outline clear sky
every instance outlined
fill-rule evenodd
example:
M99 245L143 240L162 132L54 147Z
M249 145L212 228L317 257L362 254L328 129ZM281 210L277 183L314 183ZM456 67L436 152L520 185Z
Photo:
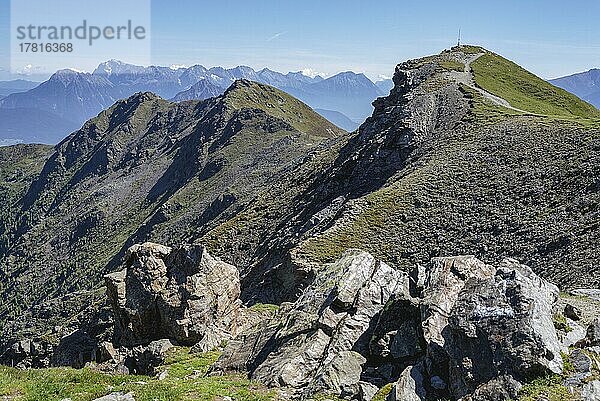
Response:
M594 1L521 0L481 1L407 1L393 0L365 1L351 0L305 1L263 0L251 1L215 0L152 0L151 62L158 65L186 65L225 66L248 65L255 68L267 67L281 71L295 71L309 68L328 75L347 70L366 73L372 79L382 76L391 76L395 65L404 60L438 52L455 44L459 26L462 30L463 42L481 45L505 56L544 78L552 78L600 66L600 2ZM0 0L0 67L8 68L9 0ZM82 68L75 65L64 67Z

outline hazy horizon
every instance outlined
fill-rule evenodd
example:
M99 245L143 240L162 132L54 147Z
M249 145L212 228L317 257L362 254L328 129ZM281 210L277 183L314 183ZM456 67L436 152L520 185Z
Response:
M447 2L396 2L385 0L374 5L358 1L332 2L323 3L310 0L297 4L266 0L250 7L238 1L202 2L183 0L176 5L162 0L153 0L151 4L151 62L146 64L166 66L177 65L195 65L231 67L246 65L258 70L265 67L281 72L309 70L320 75L330 76L342 71L362 72L374 81L381 77L391 77L396 65L405 60L437 53L456 44L459 28L463 43L476 44L503 55L543 78L550 79L588 70L600 66L600 31L595 18L600 10L600 4L579 2L569 4L557 1L531 2L508 1L501 4L489 4L475 1ZM35 77L37 76L9 74L10 0L0 0L0 79ZM56 67L88 71L104 60L84 57L75 64ZM134 60L120 59L128 63L137 64Z

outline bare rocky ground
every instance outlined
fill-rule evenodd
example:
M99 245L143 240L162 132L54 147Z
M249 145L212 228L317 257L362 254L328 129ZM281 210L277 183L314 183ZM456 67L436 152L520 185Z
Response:
M564 308L567 304L576 307L580 313L580 323L586 327L596 318L600 316L600 300L594 297L576 294L578 292L574 291L570 293L561 293L557 307L564 310Z

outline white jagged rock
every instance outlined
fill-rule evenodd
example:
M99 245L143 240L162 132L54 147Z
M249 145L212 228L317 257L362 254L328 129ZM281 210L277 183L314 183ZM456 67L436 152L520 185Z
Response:
M202 341L202 349L211 349L235 332L237 319L240 308L240 280L238 270L233 266L211 256L202 245L184 245L174 249L154 243L145 243L132 246L127 252L124 270L106 276L107 293L115 314L115 332L116 342L122 345L133 346L165 338L172 339L183 345L193 345Z

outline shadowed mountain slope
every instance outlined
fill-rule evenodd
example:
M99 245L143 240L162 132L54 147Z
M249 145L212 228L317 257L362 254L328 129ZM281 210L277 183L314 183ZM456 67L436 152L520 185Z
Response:
M280 202L298 193L304 185L302 171L311 165L310 171L323 162L321 155L329 152L345 134L302 103L277 89L247 81L237 81L222 96L201 102L170 103L150 93L140 93L118 103L90 121L59 144L19 203L21 209L14 217L19 221L9 235L12 241L3 243L2 272L2 319L32 305L67 292L93 288L101 282L102 274L115 268L124 250L134 242L152 239L174 244L197 237L211 227L228 220L259 198ZM272 215L274 222L281 210ZM44 292L32 290L44 286Z
M489 264L512 256L563 287L600 287L598 264L600 181L600 124L591 106L543 81L500 56L478 47L465 46L397 65L390 95L376 100L374 114L351 136L331 124L298 100L274 88L244 80L236 81L223 95L203 101L186 101L174 104L149 93L139 93L112 106L60 143L21 198L2 255L2 315L7 339L25 328L13 319L24 310L42 304L72 291L97 289L103 273L117 269L125 249L131 244L148 240L169 245L200 241L215 255L240 269L243 300L249 303L293 301L314 276L320 263L334 261L349 247L363 248L396 269L409 270L437 256L472 254ZM26 323L35 326L35 315Z

